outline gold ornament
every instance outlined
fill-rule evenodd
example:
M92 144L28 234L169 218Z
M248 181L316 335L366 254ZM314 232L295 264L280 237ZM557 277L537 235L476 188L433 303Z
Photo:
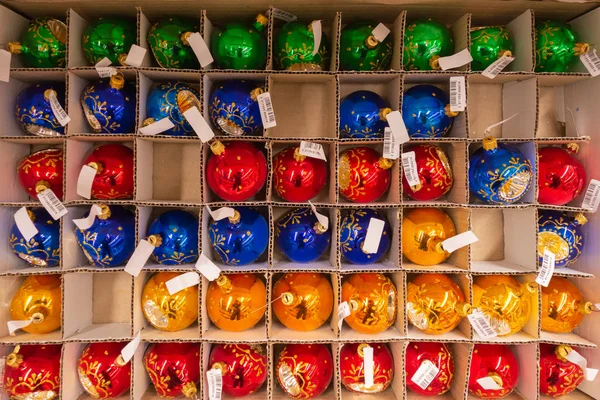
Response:
M445 240L456 235L456 230L454 224L448 215L444 212L438 209L432 208L416 208L407 213L404 217L402 223L402 254L413 263L425 266L430 266L439 264L443 262L451 255L443 249L441 243Z
M593 304L588 301L586 302L577 287L565 278L555 276L551 280L548 286L542 288L542 318L541 327L544 331L561 333L570 332L580 324L584 316L593 311Z
M195 285L184 289L170 296L166 282L180 275L180 273L172 272L160 272L153 275L146 283L143 289L142 296L142 308L144 316L153 327L160 330L170 332L179 331L186 328L198 320L198 287Z
M61 275L35 275L27 277L12 299L10 306L10 311L11 319L16 320L25 320L34 319L31 324L21 329L32 334L42 334L49 333L61 327L61 309L62 305L61 284Z

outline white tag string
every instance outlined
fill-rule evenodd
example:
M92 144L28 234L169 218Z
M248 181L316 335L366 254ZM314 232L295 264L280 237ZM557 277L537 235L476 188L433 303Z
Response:
M575 131L576 135L576 137L580 137L579 130L578 132L577 125L573 111L569 108L566 108L566 109L569 113L571 117Z
M285 293L274 299L270 302L260 307L255 310L252 311L248 314L251 314L259 311L265 308L270 304L272 304L274 303L283 297L284 297Z
M517 116L520 113L515 113L515 114L499 122L489 126L485 129L484 134L486 136L488 136L491 130L497 126L501 125Z

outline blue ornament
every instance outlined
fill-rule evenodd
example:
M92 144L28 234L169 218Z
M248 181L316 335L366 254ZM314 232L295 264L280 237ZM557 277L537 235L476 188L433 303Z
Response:
M244 80L230 80L216 83L209 102L209 112L213 125L223 133L234 136L249 135L262 135L263 125L257 100L257 96L265 91L254 84Z
M89 84L82 93L80 101L86 118L95 133L131 133L135 131L136 110L135 85L128 83L126 84L122 73L118 72L117 74L111 76L109 80L102 80Z
M15 114L25 132L38 136L49 137L54 137L64 135L65 129L59 122L52 111L50 103L50 96L53 91L59 103L64 109L65 101L65 87L64 83L58 82L45 82L39 84L31 85L20 92L17 98L15 110Z
M459 113L450 111L449 98L445 92L437 87L430 85L418 85L409 89L404 93L402 105L402 116L410 138L437 138L445 136L451 129L454 117Z
M341 253L348 262L361 265L372 264L377 262L384 257L391 245L391 229L386 219L373 209L351 209L344 217L341 224L340 243ZM362 249L371 217L385 222L384 229L378 246L377 252L372 254L366 253Z
M194 130L182 114L194 105L201 111L199 95L195 89L182 82L168 82L160 84L152 90L148 98L146 108L147 116L142 125L146 126L168 117L175 126L167 131L161 132L161 135L180 136L190 136L194 135Z
M27 211L31 220L39 232L27 242L14 222L11 228L9 238L9 243L13 252L31 266L36 267L54 267L59 265L60 259L60 226L59 221L55 221L44 208L34 208Z
M79 244L91 265L98 267L116 267L122 265L130 258L134 251L136 246L135 227L135 216L133 212L121 206L110 206L102 204L100 207L102 211L96 218L92 226L86 230L76 229L75 233ZM85 218L90 214L87 211Z
M582 213L578 213L572 217L565 212L545 210L539 210L538 221L538 260L541 265L543 261L544 250L547 249L555 255L555 267L564 267L574 263L578 258L583 250L585 242L581 227L588 221Z
M384 137L384 129L388 126L386 118L387 114L392 111L386 101L377 94L370 91L362 90L351 93L343 99L340 105L340 124L339 129L341 138L375 139Z
M198 235L199 225L198 218L190 212L179 210L170 210L163 213L152 222L148 230L148 241L155 246L152 256L154 260L163 265L180 265L188 263L194 263L198 257Z
M218 221L212 221L208 230L210 241L214 249L224 264L231 265L246 265L255 262L265 251L268 245L269 237L269 227L266 220L259 212L254 209L246 207L235 207L235 216Z
M520 200L526 193L532 183L533 176L531 163L519 149L503 143L498 143L494 137L483 138L483 146L472 154L470 158L469 177L470 190L477 198L488 204L511 204Z
M308 263L316 261L325 253L329 246L331 237L331 232L327 230L318 222L317 218L310 208L298 208L288 212L277 221L276 228L276 238L277 244L281 252L293 262L302 263Z

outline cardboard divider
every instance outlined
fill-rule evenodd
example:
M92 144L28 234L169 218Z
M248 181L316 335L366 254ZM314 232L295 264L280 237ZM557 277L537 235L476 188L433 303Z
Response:
M0 30L0 43L5 45L9 42L20 42L23 34L27 30L30 20L19 14L4 6L0 6L0 18L1 26L7 28ZM21 56L13 55L11 59L11 68L21 68L25 67ZM54 16L65 22L66 20L66 14L58 13Z
M144 356L151 343L142 341L138 347L131 362L132 368L132 378L131 380L132 384L130 394L131 398L137 400L146 399L150 399L154 400L159 398L156 392L144 365Z
M590 44L592 49L594 44L600 43L600 26L597 24L600 17L600 10L596 8L568 22L572 27L574 31L578 33L579 41ZM572 71L574 72L587 74L588 72L582 62L576 62ZM537 18L538 22L539 21L544 19Z

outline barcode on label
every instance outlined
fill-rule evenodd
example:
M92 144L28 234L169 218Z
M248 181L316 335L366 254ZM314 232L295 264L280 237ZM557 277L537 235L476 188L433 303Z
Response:
M59 123L63 126L70 122L70 118L64 109L61 105L56 96L56 92L50 88L49 96L49 100L52 111Z
M285 21L288 22L297 20L299 18L297 16L289 12L275 8L272 9L273 17L277 18Z
M38 199L54 220L57 220L68 212L66 208L51 189L46 189L38 193Z
M402 154L402 165L405 178L406 177L407 181L412 188L420 186L420 179L417 172L416 156L414 151L410 151Z
M309 157L321 159L326 161L326 158L322 144L304 141L301 141L300 145L299 154Z
M465 98L465 77L450 77L450 110L454 112L464 111L466 103Z
M415 373L410 380L424 390L426 390L435 378L439 372L439 368L429 360L424 360L419 367Z
M545 287L547 287L552 277L554 271L555 265L555 254L548 250L549 249L544 249L542 265L541 264L540 270L536 279L537 283Z
M257 96L257 99L264 128L270 128L276 126L276 121L270 94L269 92L265 92Z
M493 79L509 65L515 59L512 57L502 56L491 64L483 71L482 70L482 75L490 79Z
M598 208L600 201L600 181L592 179L589 184L585 194L582 206L584 208L596 212Z
M400 144L397 140L396 136L393 133L390 127L386 127L384 131L384 138L383 157L389 159L393 160L398 159L400 150Z
M600 58L597 54L595 49L587 52L581 55L580 54L580 59L590 74L594 77L600 75Z
M489 323L485 315L479 310L474 310L468 317L468 318L473 328L482 339L492 338L497 336L496 332L492 328Z
M210 369L207 373L209 400L220 400L222 395L223 382L222 381L222 374L220 369Z

